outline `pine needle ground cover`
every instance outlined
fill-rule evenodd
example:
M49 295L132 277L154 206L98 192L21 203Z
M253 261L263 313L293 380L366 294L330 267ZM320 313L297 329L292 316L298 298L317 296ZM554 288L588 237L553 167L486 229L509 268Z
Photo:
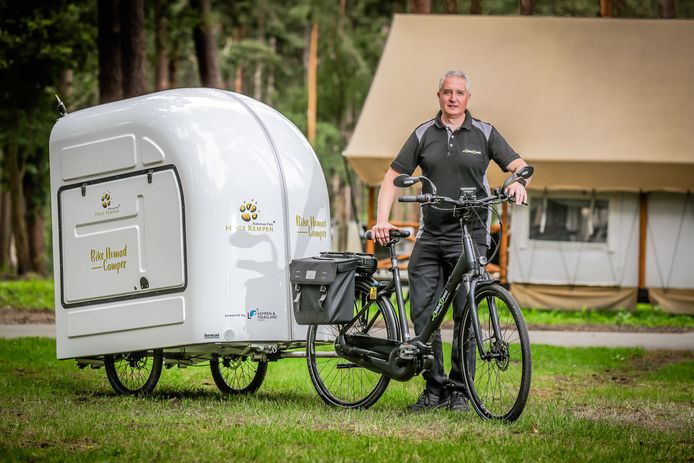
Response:
M115 396L102 370L78 370L71 361L56 361L54 340L33 338L0 341L0 461L344 461L690 461L694 451L694 352L648 352L638 349L533 347L534 378L529 403L521 419L513 425L483 422L473 413L460 415L447 411L414 414L405 408L416 399L423 386L421 377L407 383L392 382L384 396L371 410L341 411L324 406L311 386L304 360L283 360L271 364L264 384L254 396L224 397L216 390L207 366L165 370L151 398Z

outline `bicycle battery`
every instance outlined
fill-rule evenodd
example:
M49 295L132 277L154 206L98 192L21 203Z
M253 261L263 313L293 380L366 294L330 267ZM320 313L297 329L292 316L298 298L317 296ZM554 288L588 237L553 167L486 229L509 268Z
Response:
M354 317L353 308L355 293L355 275L359 259L352 257L320 257L299 258L291 262L289 267L293 296L293 309L296 322L301 325L328 325L348 322Z

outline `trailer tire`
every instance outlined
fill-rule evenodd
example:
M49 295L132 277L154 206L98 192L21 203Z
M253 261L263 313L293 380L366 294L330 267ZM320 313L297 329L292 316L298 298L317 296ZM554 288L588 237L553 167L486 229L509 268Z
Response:
M104 363L107 377L111 385L116 392L123 395L148 395L153 391L157 384L161 374L163 362L163 353L162 349L154 349L145 351L129 352L104 356Z
M223 357L215 356L210 360L210 367L213 379L219 390L223 393L232 395L245 394L251 394L257 391L263 382L267 372L268 362L264 361L255 362L246 356L232 356Z

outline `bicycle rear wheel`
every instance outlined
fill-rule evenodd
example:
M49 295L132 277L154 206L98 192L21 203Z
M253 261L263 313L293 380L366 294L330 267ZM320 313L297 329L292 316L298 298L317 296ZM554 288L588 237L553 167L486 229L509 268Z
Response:
M466 310L462 326L461 358L463 362L463 373L473 407L480 417L490 420L514 421L519 418L526 404L531 384L531 357L530 344L526 326L520 308L509 292L498 284L478 288L475 296L484 350L493 354L493 358L482 359L478 350L470 310ZM490 311L490 306L496 307L501 335L499 340L495 338Z
M367 408L374 404L386 390L390 379L385 376L371 371L337 356L334 349L335 340L340 331L341 325L311 325L307 335L307 362L311 380L321 399L329 405L344 408ZM347 333L390 339L397 339L397 331L393 308L389 300L383 297L376 300L369 299L369 283L357 281L355 288L354 315L362 313Z

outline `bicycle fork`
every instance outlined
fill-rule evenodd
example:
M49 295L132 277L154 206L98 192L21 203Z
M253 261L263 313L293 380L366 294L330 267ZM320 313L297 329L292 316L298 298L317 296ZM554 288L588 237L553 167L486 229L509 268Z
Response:
M500 356L492 349L488 352L485 351L483 342L482 331L479 318L477 311L477 305L475 301L476 290L478 285L476 280L471 281L469 273L463 276L463 284L467 293L467 306L472 319L472 326L475 336L477 349L482 360L489 360ZM492 298L488 300L489 316L491 320L493 335L497 343L502 340L501 330L498 317L495 300Z

